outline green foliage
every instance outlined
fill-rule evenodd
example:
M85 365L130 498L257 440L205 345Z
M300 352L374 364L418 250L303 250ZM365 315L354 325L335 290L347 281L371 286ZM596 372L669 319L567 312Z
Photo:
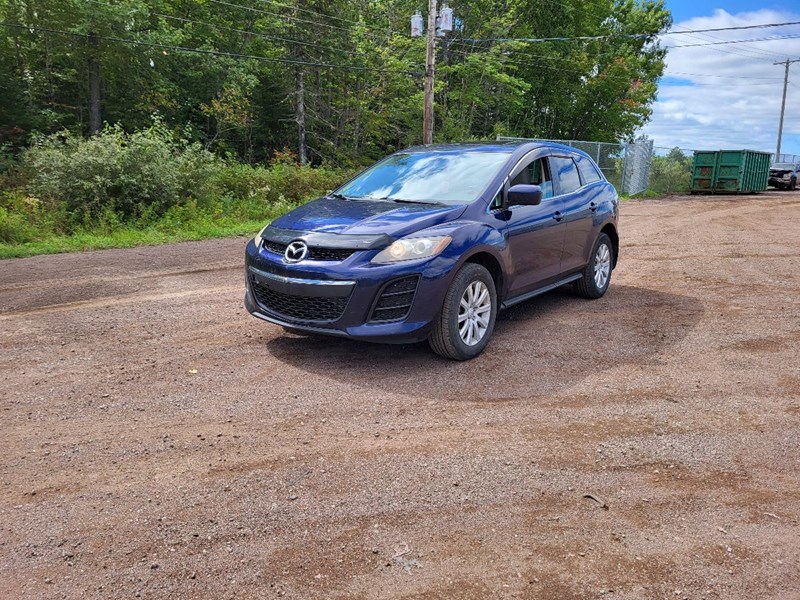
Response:
M137 231L146 243L237 232L336 186L352 172L399 148L420 143L425 41L407 36L409 16L421 5L407 0L290 0L273 4L250 0L221 3L198 0L0 0L0 190L15 191L1 200L0 243L13 244L1 254L129 244ZM607 141L629 139L648 118L666 56L656 36L672 24L663 0L562 0L511 0L501 3L479 0L453 6L462 28L437 41L435 141L488 139L498 135ZM527 42L507 39L558 36L605 36L597 41ZM317 169L297 165L300 123L306 132L308 159ZM665 165L664 186L671 190L682 185L678 167ZM90 114L109 125L90 138ZM92 103L92 81L101 91Z
M666 194L678 192L686 192L690 191L693 158L684 154L679 148L674 148L665 156L654 156L651 163L650 182L648 190L657 194Z
M220 3L197 0L118 0L111 2L76 0L0 0L0 95L0 143L11 141L17 148L28 144L35 132L50 134L66 129L78 136L88 133L87 115L92 111L87 82L95 65L100 80L102 120L132 131L149 127L153 114L215 154L253 164L267 162L274 151L287 146L297 151L299 84L302 75L308 154L313 164L362 165L421 139L422 84L425 56L425 40L408 36L408 18L420 5L406 0L304 0L300 11L293 11L294 1L266 6L262 0ZM453 7L463 27L437 42L436 137L438 141L490 138L499 133L518 136L607 141L629 139L648 118L666 55L655 35L671 26L671 17L662 0L565 0L558 2L511 0L501 3L478 0ZM506 39L558 36L606 36L596 41L525 42ZM176 51L172 46L235 54L239 57Z
M127 136L116 130L110 129L88 141L66 135L39 141L23 158L29 178L26 189L0 192L0 258L32 255L42 253L161 243L255 232L267 222L339 185L352 175L351 171L322 166L315 168L297 165L285 153L268 169L208 157L206 152L180 141L171 141L152 131ZM148 165L158 165L161 169L136 169L133 159L145 160ZM173 194L169 203L157 195L161 192ZM141 182L143 176L150 176L155 181ZM121 183L111 178L125 176ZM130 157L119 157L130 150ZM129 213L124 210L131 207L136 209Z
M39 204L35 199L29 198L18 192L2 192L0 196L0 242L11 244L23 244L36 239L42 220Z
M217 170L212 181L213 186L221 197L244 199L260 198L269 203L274 203L283 200L295 205L308 198L320 196L331 190L351 175L353 171L342 169L334 169L326 166L314 167L288 164L280 162L267 169L231 162Z
M23 167L30 177L25 191L41 200L48 208L63 207L71 225L109 220L112 214L121 221L160 217L171 207L190 199L202 202L209 198L209 183L220 160L194 143L173 139L170 133L158 123L143 131L127 135L119 126L107 127L99 134L87 139L65 132L37 139L22 157Z

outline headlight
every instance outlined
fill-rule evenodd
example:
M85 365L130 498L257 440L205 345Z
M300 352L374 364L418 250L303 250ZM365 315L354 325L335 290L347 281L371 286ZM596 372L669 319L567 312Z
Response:
M263 233L268 226L269 225L265 225L256 235L253 239L253 241L256 245L257 247L260 243L261 239Z
M396 241L386 248L373 258L371 262L381 264L392 263L401 261L433 257L441 253L453 239L449 236L432 236L430 237L404 238Z

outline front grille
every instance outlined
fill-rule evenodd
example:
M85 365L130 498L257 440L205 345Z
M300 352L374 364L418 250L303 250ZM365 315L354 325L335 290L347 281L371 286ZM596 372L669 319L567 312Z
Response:
M287 294L269 289L251 277L251 286L255 297L258 303L269 311L295 320L323 322L330 322L339 319L343 313L349 300L349 296L339 297L318 297Z
M326 248L309 246L309 253L306 259L325 261L343 261L353 254L356 250L350 249ZM263 247L270 252L283 256L288 244L267 240L263 240Z
M284 255L287 245L288 244L284 244L267 240L263 240L263 247L267 250L273 253Z
M343 261L353 254L354 250L350 249L320 248L318 247L309 247L309 255L312 260L333 261Z
M370 318L370 322L381 322L396 321L404 319L408 314L413 302L419 280L419 276L414 275L395 280L386 285L380 294L377 302Z

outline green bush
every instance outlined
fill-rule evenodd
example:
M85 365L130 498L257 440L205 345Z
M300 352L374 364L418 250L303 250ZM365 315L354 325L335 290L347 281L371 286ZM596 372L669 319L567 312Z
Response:
M209 183L220 161L198 145L175 139L171 133L157 123L152 128L127 135L120 127L107 127L98 135L84 139L65 132L37 139L22 157L23 166L31 176L25 191L39 199L51 210L63 205L68 221L65 226L85 225L108 221L112 213L121 221L160 217L171 207L189 199L201 202L211 198Z
M350 171L322 166L314 168L305 166L277 163L268 168L258 167L237 163L229 163L216 171L213 182L219 196L241 199L261 199L269 203L283 199L296 204L314 197L320 196L339 185L351 175Z
M46 224L42 223L42 217L38 201L18 192L2 192L0 196L0 242L11 244L23 244L35 240L41 232L42 228L46 228Z
M0 194L0 257L25 256L45 252L112 247L254 233L260 226L297 206L336 187L352 175L352 171L324 166L314 168L297 164L287 152L267 168L241 164L216 157L199 146L177 138L158 122L149 129L129 134L118 127L107 127L98 135L85 139L65 133L40 138L17 160L7 156L13 178L0 176L0 190L12 188Z
M692 168L692 157L684 155L680 148L674 148L665 156L654 156L651 163L650 181L648 190L657 194L665 194L689 191L691 186Z

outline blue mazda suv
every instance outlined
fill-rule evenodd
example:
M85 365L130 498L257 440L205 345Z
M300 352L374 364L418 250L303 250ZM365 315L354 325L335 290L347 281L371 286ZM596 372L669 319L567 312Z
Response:
M246 247L246 306L250 314L293 331L315 332L378 342L402 343L428 340L434 352L461 361L479 355L490 340L498 310L569 283L582 298L599 298L606 292L618 255L618 194L589 156L576 149L552 143L528 142L425 145L399 151L370 167L328 195L297 208L268 225Z

